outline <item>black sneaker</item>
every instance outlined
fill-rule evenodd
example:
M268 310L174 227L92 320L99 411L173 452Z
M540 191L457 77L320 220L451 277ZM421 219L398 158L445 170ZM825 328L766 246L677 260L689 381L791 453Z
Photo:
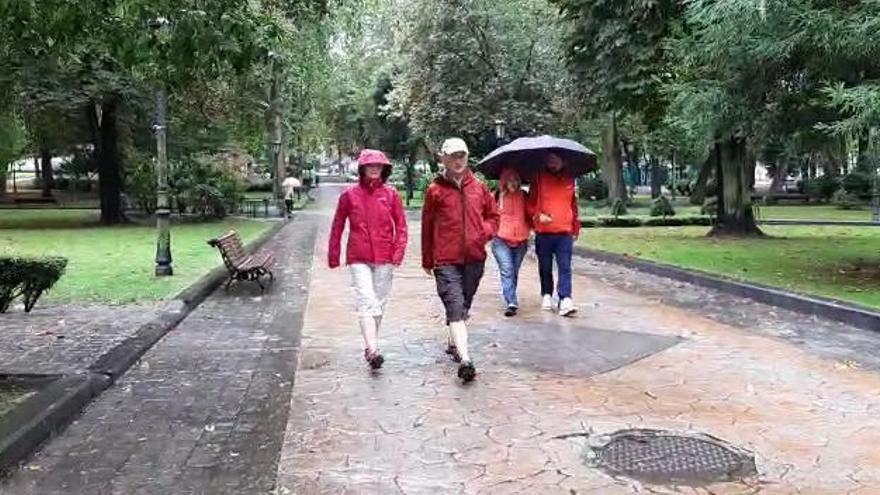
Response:
M445 353L450 356L453 361L457 363L461 363L461 357L456 346L453 344L448 344L447 349L446 347Z
M519 309L515 306L510 306L505 310L504 315L507 317L512 317L516 315Z
M371 353L365 349L365 359L369 365L371 369L376 370L381 368L384 363L384 358L378 350Z
M465 383L473 381L476 375L476 371L474 365L469 361L461 363L458 369L458 377Z

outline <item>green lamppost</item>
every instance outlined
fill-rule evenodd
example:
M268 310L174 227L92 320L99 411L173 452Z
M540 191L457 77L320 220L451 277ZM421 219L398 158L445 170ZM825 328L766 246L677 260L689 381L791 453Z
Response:
M157 207L156 211L157 231L157 245L155 261L155 276L169 276L173 275L171 247L170 216L167 151L166 142L167 120L167 96L160 82L155 94L155 121L153 128L156 141L157 158L156 163L157 189ZM164 18L157 18L150 22L150 26L158 38L160 30L168 24L168 20Z

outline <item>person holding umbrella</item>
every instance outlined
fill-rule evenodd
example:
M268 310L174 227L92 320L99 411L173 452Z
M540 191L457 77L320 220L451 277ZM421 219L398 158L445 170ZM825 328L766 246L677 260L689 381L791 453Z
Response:
M459 365L457 376L466 384L475 378L476 370L469 354L467 321L472 303L484 271L484 265L487 255L485 246L494 236L498 226L499 216L493 196L487 187L468 169L468 147L461 138L449 138L442 144L441 159L444 169L427 189L422 212L422 266L426 273L434 278L438 294L444 305L448 330L447 352Z
M572 140L546 135L533 137L522 137L496 149L482 160L477 167L487 178L498 179L503 170L510 168L517 170L522 178L530 184L527 205L528 218L536 233L536 252L538 256L543 308L547 310L557 308L562 316L573 316L577 310L572 300L571 265L573 245L580 232L576 194L575 178L597 168L596 155L586 147ZM553 263L555 259L560 277L556 289L559 300L558 305L554 303Z
M568 317L573 316L577 310L572 299L572 277L571 262L574 241L578 238L580 230L575 182L574 178L565 172L564 163L559 155L551 152L547 155L545 169L537 174L532 182L528 197L527 208L536 232L535 247L539 263L539 270L542 299L542 309L553 310L555 306L553 299L553 263L555 258L558 274L558 282L556 288L559 315Z

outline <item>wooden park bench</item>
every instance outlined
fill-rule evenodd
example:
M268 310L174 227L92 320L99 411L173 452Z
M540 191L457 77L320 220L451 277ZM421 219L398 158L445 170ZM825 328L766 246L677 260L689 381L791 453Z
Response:
M225 285L225 290L228 290L233 281L255 281L263 293L265 289L262 278L268 275L270 283L275 280L271 268L275 261L274 254L267 252L255 253L249 256L243 247L241 239L237 232L233 230L220 237L206 241L210 246L218 248L224 263L229 273L229 278Z

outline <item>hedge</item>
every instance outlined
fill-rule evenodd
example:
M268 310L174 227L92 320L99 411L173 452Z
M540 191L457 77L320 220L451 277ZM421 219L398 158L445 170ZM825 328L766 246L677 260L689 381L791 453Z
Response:
M41 295L55 284L63 274L67 264L67 259L60 257L32 258L8 257L0 257L0 313L6 312L12 301L19 296L24 296L25 311L30 312Z
M693 215L692 216L672 217L659 217L647 218L630 216L616 217L600 217L596 219L585 219L580 222L582 227L590 228L599 227L625 227L688 226L711 226L713 223L711 216Z

